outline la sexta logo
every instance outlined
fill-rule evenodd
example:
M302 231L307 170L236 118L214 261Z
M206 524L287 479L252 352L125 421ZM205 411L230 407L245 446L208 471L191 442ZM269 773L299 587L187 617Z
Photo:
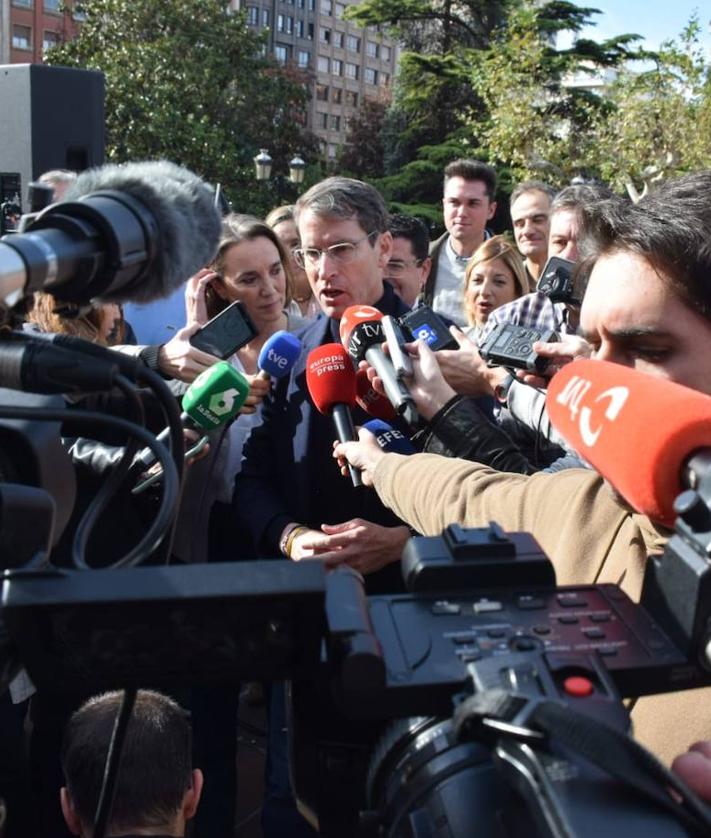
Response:
M589 380L574 375L556 398L557 403L568 409L572 423L577 423L582 442L590 449L595 445L606 424L614 422L619 416L629 396L629 389L624 386L615 386L608 388L596 396L591 392L592 384Z

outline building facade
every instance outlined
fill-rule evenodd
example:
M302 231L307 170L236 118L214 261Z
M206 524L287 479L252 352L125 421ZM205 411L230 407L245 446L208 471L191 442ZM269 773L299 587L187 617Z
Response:
M347 135L350 120L357 112L364 99L390 100L398 53L395 43L373 27L365 30L342 18L351 0L231 0L231 8L245 10L249 27L267 32L267 50L280 64L298 69L308 78L311 96L307 112L306 127L321 140L324 155L333 160ZM46 49L58 42L73 37L84 16L78 3L60 0L0 0L0 64L41 63ZM64 5L71 6L71 11L62 11Z
M55 44L73 37L84 15L80 10L73 7L77 4L60 0L0 0L0 64L21 64L42 63L44 51ZM63 11L64 5L72 7L72 11Z
M346 0L233 0L233 8L246 11L248 25L258 30L267 30L267 49L280 64L293 66L305 72L310 79L311 95L307 116L307 127L321 140L325 156L333 160L347 135L350 120L356 113L364 99L390 99L397 58L396 44L375 29L363 29L344 19L343 15L350 2Z

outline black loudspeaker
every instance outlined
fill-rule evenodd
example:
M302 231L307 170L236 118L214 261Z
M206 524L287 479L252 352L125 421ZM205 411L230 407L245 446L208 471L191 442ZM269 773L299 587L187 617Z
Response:
M6 182L19 174L23 209L27 211L27 186L44 172L57 168L78 171L104 164L104 76L102 72L36 64L0 65L0 175Z

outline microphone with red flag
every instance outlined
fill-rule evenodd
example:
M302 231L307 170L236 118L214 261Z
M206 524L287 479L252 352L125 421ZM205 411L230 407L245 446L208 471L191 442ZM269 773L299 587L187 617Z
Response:
M355 400L356 392L356 375L351 359L343 347L336 343L328 343L315 348L308 355L306 369L306 383L311 398L319 412L332 417L339 442L344 442L357 440L350 409ZM349 465L349 471L353 486L358 487L363 485L359 470Z
M347 308L341 317L339 331L341 341L356 365L364 359L375 369L378 376L382 381L386 396L398 414L402 416L411 426L417 423L417 412L415 403L406 386L398 376L391 360L383 351L382 344L386 340L381 323L383 316L379 310L371 306L363 305L355 305Z
M621 365L592 360L581 360L567 365L551 379L547 390L546 407L553 425L578 454L594 466L635 510L669 527L673 527L675 519L674 500L688 486L684 473L687 461L700 449L711 446L711 397L672 382L652 377Z

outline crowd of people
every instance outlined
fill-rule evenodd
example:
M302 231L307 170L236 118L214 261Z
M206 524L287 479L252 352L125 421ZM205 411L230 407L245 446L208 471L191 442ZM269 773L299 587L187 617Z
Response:
M237 212L225 216L215 259L187 281L178 312L174 300L137 307L104 306L69 321L53 310L51 298L39 293L28 315L28 330L68 331L133 354L170 381L177 396L217 358L192 346L190 337L234 300L243 303L257 335L227 360L249 380L251 394L236 422L211 434L209 454L188 468L174 558L186 562L262 559L321 560L328 569L345 564L362 574L368 593L402 592L399 560L408 538L436 535L451 522L477 528L495 520L507 531L530 531L552 560L559 584L615 583L638 601L647 557L661 552L672 532L663 524L635 510L551 428L544 403L549 376L577 358L605 360L711 395L711 326L710 171L668 180L635 205L596 184L576 184L557 191L539 180L518 184L509 200L513 235L495 235L486 227L496 212L497 180L495 169L476 160L455 160L444 169L442 236L431 243L428 228L420 219L390 213L376 188L351 178L329 177L262 220ZM228 836L234 825L237 691L233 688L177 697L192 713L193 730L176 701L141 690L128 733L109 835L181 835L197 813L194 836ZM406 381L420 418L416 427L397 424L418 450L409 456L385 452L368 431L335 447L332 420L315 408L305 384L307 357L315 348L342 340L338 325L349 306L371 306L395 318L424 305L445 318L457 347L433 352L424 340L407 344L414 374ZM69 699L32 695L35 745L32 768L35 826L12 812L18 777L11 793L7 835L89 835L119 696L80 694ZM700 794L711 800L711 688L637 699L631 710L635 738L679 772ZM283 685L268 688L270 747L262 824L266 837L314 834L293 803L286 763L286 711ZM540 376L485 364L479 349L500 323L553 331L556 339L533 346L548 365ZM299 336L303 351L288 375L274 381L259 375L258 358L263 345L281 329ZM141 527L151 508L129 511L101 533L100 549L108 564ZM579 295L557 302L536 288L552 255L568 261ZM27 706L4 700L2 724L16 736ZM76 458L91 494L107 473L85 458ZM356 487L345 476L348 464L360 470L366 487ZM355 403L350 410L357 426L372 417ZM219 758L211 759L207 743L221 740ZM379 376L368 370L374 392L384 393ZM65 562L60 543L55 561Z

